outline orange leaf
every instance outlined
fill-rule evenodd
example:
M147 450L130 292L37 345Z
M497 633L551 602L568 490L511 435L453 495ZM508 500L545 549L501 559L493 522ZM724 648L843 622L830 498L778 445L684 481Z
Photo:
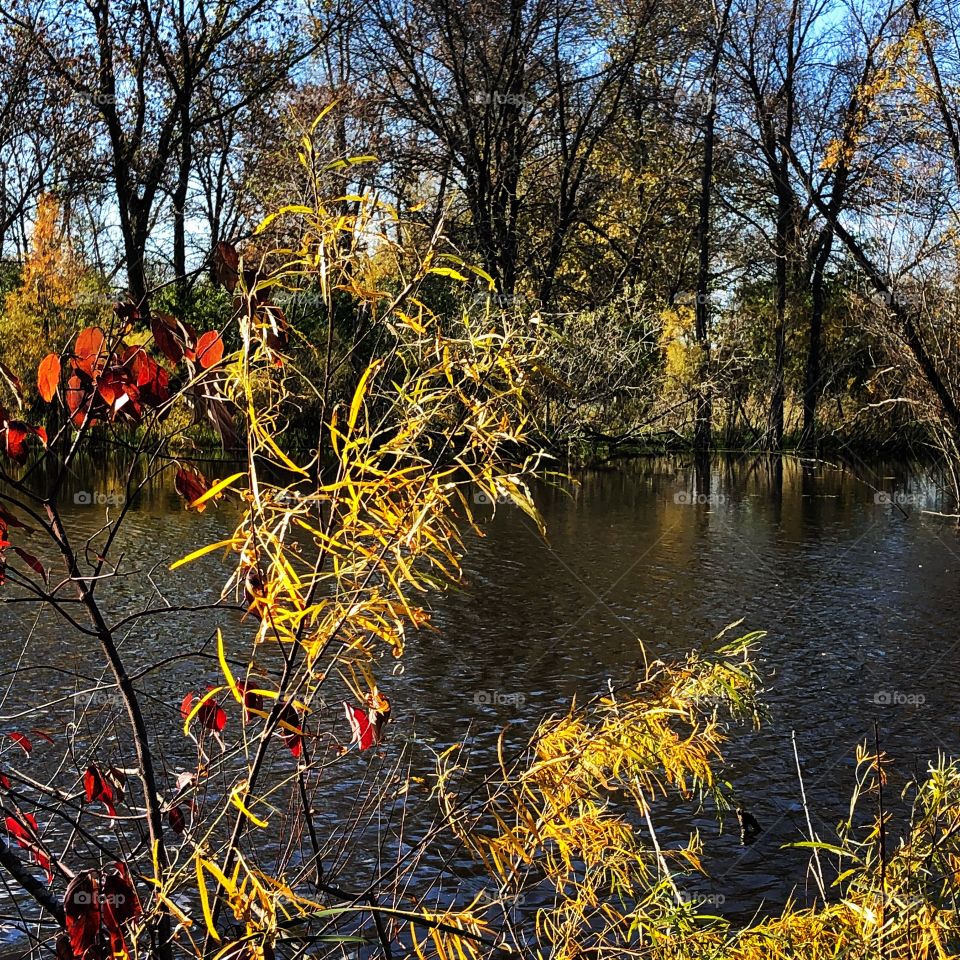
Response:
M37 379L38 389L41 396L46 402L50 402L53 398L57 391L61 374L61 366L60 357L53 353L49 353L41 362L38 369Z
M78 334L74 349L74 363L77 368L92 378L96 378L103 366L106 358L106 351L104 333L97 327L87 327Z
M224 346L218 331L213 330L205 333L198 339L196 351L197 359L202 369L207 369L219 363L223 356Z

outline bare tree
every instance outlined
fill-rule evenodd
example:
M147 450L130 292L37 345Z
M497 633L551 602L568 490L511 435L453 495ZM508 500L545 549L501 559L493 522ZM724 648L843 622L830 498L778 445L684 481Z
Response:
M592 162L600 140L616 120L636 54L640 20L623 35L606 33L600 10L581 0L523 0L481 5L464 0L410 4L385 0L371 0L367 47L371 76L380 76L383 44L389 44L393 61L386 73L386 103L399 135L394 164L409 170L415 184L433 184L433 203L439 206L462 199L461 233L480 253L483 265L495 278L499 293L512 297L519 277L525 276L543 304L551 302L566 244L583 215L598 172Z

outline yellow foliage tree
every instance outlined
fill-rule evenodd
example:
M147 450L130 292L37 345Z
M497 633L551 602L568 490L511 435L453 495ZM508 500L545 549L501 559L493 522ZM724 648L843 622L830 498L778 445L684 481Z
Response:
M97 294L95 280L64 239L59 201L50 193L39 198L29 254L24 263L22 285L7 295L0 318L0 358L22 382L27 397L35 399L35 372L40 361L47 352L60 348L71 332L75 330L82 314L88 314L100 304L106 308L107 296Z
M668 388L684 390L689 388L695 381L699 367L700 349L694 341L694 308L688 305L679 305L662 310L661 318L663 323L660 343L665 359L665 370Z

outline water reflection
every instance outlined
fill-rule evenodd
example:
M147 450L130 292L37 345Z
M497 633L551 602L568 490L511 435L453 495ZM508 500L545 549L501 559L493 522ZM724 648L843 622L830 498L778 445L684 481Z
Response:
M741 848L735 823L720 834L710 812L656 809L667 843L697 825L703 834L710 878L697 889L723 912L742 917L782 904L794 886L806 891L806 853L782 848L806 832L791 742L795 730L814 827L826 839L845 812L852 783L854 747L879 725L882 748L893 756L891 796L939 750L957 753L960 739L951 708L957 696L960 547L953 522L923 511L956 512L928 473L889 465L856 470L790 459L730 458L699 466L684 460L642 460L620 471L585 472L571 488L544 487L537 496L550 534L545 544L525 516L503 505L467 543L465 587L431 599L435 629L413 639L400 673L385 664L383 685L394 706L389 750L408 746L416 772L428 773L433 751L467 738L478 770L492 767L497 734L506 724L508 748L519 748L533 730L536 719L625 676L642 658L641 641L650 657L677 655L701 646L733 620L769 633L762 650L769 718L760 732L744 731L729 743L730 779L763 830L754 845ZM147 603L202 604L218 594L226 570L215 555L177 573L168 564L194 547L220 538L236 517L229 508L188 515L169 484L150 485L133 501L121 544L128 575L112 580L102 593L112 617L128 616ZM100 663L93 640L70 638L52 616L5 605L0 611L5 661L43 665L4 683L0 712L7 719L63 683L63 672L77 669L95 681ZM146 626L133 621L122 639L132 663L202 646L219 625L240 643L247 628L234 614L180 612ZM208 652L144 680L169 769L185 760L177 710L183 693L216 680L216 665ZM94 533L119 506L98 502L100 495L127 495L122 471L92 464L66 498L67 521L76 538ZM366 773L358 761L317 816L334 833L349 812L350 786ZM410 825L397 849L408 849L433 818L426 791L412 801ZM69 697L49 710L51 728L71 722L73 704ZM426 879L450 850L436 845L420 863ZM91 501L73 500L77 491L90 491Z

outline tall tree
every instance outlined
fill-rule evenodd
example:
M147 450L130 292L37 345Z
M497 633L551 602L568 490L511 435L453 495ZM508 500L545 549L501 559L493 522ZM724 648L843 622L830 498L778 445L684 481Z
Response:
M412 4L396 0L369 0L370 22L367 44L371 76L381 76L384 44L390 45L392 63L386 74L386 104L400 134L394 164L411 172L416 183L435 182L435 204L462 202L464 215L456 226L475 249L503 295L512 297L519 277L524 276L544 304L554 299L557 274L569 239L584 214L596 169L591 161L605 132L612 127L622 107L624 90L635 59L639 26L620 33L590 0L514 0L480 5L466 0L433 0Z
M43 73L71 94L99 124L107 149L110 177L124 249L129 290L133 301L147 308L147 247L165 192L172 198L173 266L181 277L186 266L186 199L192 170L194 140L202 129L242 110L273 92L316 44L312 31L299 28L297 7L286 0L244 0L230 5L199 0L170 5L158 0L95 0L79 7L64 0L16 0L0 9L0 19L26 36L43 64ZM200 91L210 94L201 101Z
M712 414L712 401L709 384L710 351L709 328L711 206L713 188L715 131L719 85L718 75L722 58L732 0L724 0L722 7L714 7L713 29L710 35L711 45L705 84L707 94L704 113L703 152L698 225L698 262L695 311L695 338L698 349L699 370L694 433L694 450L701 459L708 453L711 442Z

